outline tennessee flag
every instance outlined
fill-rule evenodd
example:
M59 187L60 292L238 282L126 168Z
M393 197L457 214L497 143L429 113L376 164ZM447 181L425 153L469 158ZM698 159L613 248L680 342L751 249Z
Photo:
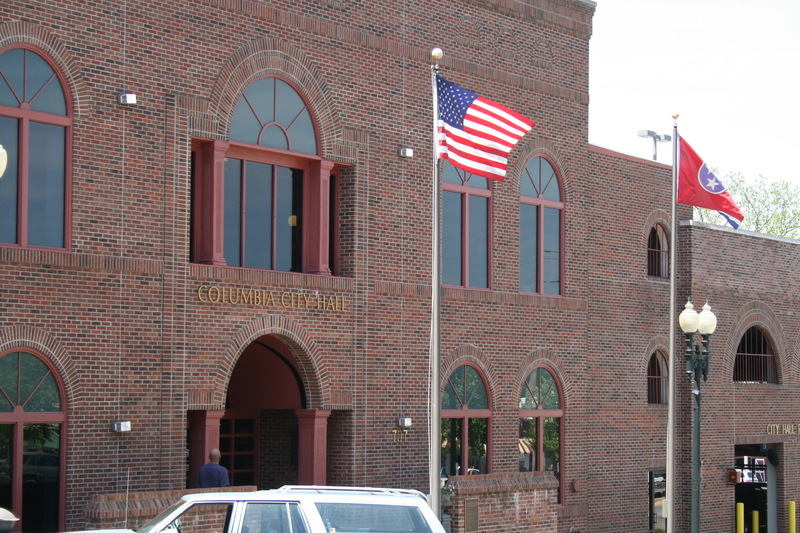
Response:
M677 163L678 169L677 202L681 204L716 210L730 223L733 228L738 228L744 217L741 211L723 185L711 170L683 138L678 137L679 146Z
M510 109L478 95L438 76L436 80L438 105L438 159L447 159L454 165L473 174L491 179L502 181L506 173L508 155L513 146L535 125L532 121Z

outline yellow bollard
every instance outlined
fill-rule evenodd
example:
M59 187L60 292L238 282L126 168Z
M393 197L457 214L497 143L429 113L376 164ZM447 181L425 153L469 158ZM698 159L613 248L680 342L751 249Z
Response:
M796 533L796 512L795 510L796 504L793 500L788 503L788 529L789 533Z
M755 510L753 511L752 512L752 523L751 532L756 533L760 532L759 525L759 511Z
M736 533L744 533L744 503L736 503Z

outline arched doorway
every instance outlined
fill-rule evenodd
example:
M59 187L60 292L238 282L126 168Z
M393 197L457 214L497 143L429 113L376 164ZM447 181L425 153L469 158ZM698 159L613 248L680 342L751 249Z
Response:
M64 530L63 509L64 465L63 442L66 417L61 384L56 372L41 356L25 351L15 351L0 355L0 506L9 510L20 518L15 530L30 533L46 533Z
M223 455L221 463L228 469L232 485L255 485L266 488L278 487L283 484L297 483L298 458L297 453L297 418L294 411L305 407L305 390L293 359L286 353L286 348L276 338L269 337L255 341L246 348L237 362L230 379L225 413L220 423L220 449Z
M231 374L224 410L190 413L189 422L190 452L194 459L193 465L203 464L198 455L205 456L211 448L219 448L222 453L220 463L228 469L231 485L255 485L261 488L275 488L287 484L321 484L325 479L327 421L330 411L308 408L305 387L298 365L289 346L277 336L264 336L254 341L241 353ZM187 485L195 486L192 477ZM203 433L203 439L198 438L198 433Z

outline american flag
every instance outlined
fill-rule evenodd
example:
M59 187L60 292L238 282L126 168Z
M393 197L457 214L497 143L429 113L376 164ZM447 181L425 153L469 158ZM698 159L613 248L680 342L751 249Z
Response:
M453 165L475 175L502 181L506 173L508 155L513 146L535 125L531 120L503 106L437 76L436 80L438 104L438 159L448 159Z

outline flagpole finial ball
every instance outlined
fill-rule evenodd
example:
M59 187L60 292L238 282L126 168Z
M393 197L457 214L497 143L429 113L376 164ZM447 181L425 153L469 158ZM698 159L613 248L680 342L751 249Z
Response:
M676 113L672 115L672 118L677 120L679 118L679 114L677 113Z
M442 59L443 55L443 53L442 49L438 48L434 48L431 52L431 57L433 61L438 63L438 61Z

